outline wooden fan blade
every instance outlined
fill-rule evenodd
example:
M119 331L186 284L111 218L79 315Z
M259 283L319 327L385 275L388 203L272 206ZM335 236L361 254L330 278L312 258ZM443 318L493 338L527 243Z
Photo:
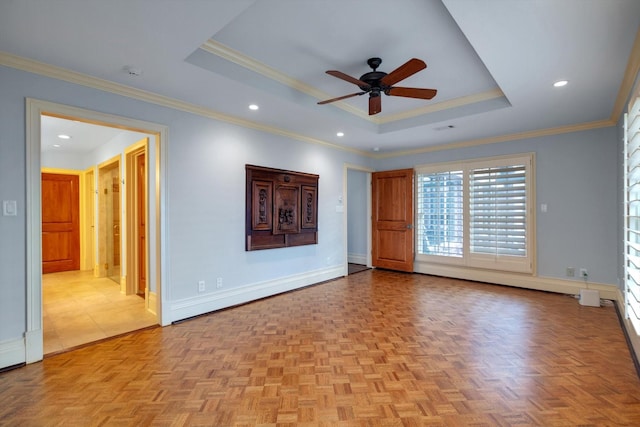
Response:
M377 114L381 112L381 96L371 96L369 100L369 115L373 115Z
M364 94L365 92L357 92L359 93L355 93L339 97L327 100L321 101L316 104L321 105L322 105L333 102L352 97Z
M437 90L433 89L410 88L404 87L393 87L384 92L388 95L413 98L424 99L432 99L437 94Z
M419 59L413 58L408 61L390 73L383 77L380 81L383 85L391 86L400 81L407 78L412 75L426 68L425 62Z
M333 70L327 70L326 73L333 76L354 84L358 86L364 90L370 88L370 85L367 83L358 79L352 77L346 74L339 71Z

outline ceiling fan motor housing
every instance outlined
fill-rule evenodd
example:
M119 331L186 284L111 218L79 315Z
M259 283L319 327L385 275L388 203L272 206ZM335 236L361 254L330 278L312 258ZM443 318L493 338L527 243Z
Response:
M388 74L384 72L373 71L363 74L360 78L361 81L368 83L371 88L377 88L381 90L383 89L382 85L379 81ZM359 86L363 90L368 90L367 86Z

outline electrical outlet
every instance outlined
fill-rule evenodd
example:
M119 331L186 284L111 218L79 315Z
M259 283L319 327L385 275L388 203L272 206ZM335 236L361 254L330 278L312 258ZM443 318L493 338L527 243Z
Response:
M205 292L206 288L205 285L205 281L202 280L198 282L198 292Z
M588 277L588 273L587 269L583 268L581 268L580 271L580 275L582 278L586 278Z
M223 287L223 280L220 276L218 279L217 277L216 287L219 289Z
M575 268L573 267L567 267L566 270L566 276L569 277L575 277Z

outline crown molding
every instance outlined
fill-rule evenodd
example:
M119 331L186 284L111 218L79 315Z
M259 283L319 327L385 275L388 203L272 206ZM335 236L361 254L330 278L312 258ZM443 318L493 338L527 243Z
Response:
M320 100L330 98L333 96L304 83L285 74L269 66L223 44L211 39L210 39L201 46L202 50L220 57L243 67L270 79ZM335 102L335 106L364 119L370 120L368 115L364 111L344 102Z
M479 93L435 103L422 107L386 116L376 121L381 124L412 118L417 116L429 114L440 111L459 107L488 100L504 97L504 93L498 88L496 88L491 90Z
M28 59L0 51L0 65L88 87L169 108L232 124L243 127L290 138L304 142L326 146L343 151L351 152L370 157L370 153L364 151L342 146L322 140L270 126L265 125L218 112L214 110L161 95L80 73L59 67Z
M222 58L284 85L320 100L329 98L333 96L289 76L271 67L217 41L210 39L199 48L207 52ZM367 112L342 101L336 101L333 105L358 117L379 125L402 120L462 106L496 98L504 97L504 92L497 88L488 91L431 104L427 106L401 112L383 117L369 116Z
M612 119L505 135L457 142L426 147L413 150L404 150L378 154L343 146L300 134L242 119L210 109L157 94L73 71L0 51L0 65L64 81L143 101L157 105L248 128L313 144L321 145L375 159L381 159L483 145L539 137L582 131L606 127L615 126L618 121ZM477 95L486 96L497 95L494 90Z
M389 153L385 153L374 155L374 158L379 159L413 155L417 154L476 146L527 139L570 133L596 129L616 126L616 121L609 120L604 120L551 128L537 130L491 137L457 142L428 147L412 150L396 151Z

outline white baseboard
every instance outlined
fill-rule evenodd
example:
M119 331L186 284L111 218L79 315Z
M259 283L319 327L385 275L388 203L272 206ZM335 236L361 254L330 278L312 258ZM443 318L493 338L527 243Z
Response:
M349 253L348 256L348 263L352 263L356 264L365 265L367 264L367 258L366 254L357 254Z
M11 340L0 342L0 369L24 363L26 362L25 347L25 339L14 339L16 340Z
M617 300L619 297L619 288L614 284L606 284L562 279L540 276L534 276L523 274L476 269L458 266L439 264L431 264L417 261L414 265L414 271L420 273L461 279L530 289L574 295L578 295L581 289L589 289L598 290L601 299Z
M173 302L170 306L170 322L177 321L256 300L336 278L344 276L344 269L342 265L309 272L303 274L285 277L235 288L226 289L201 296L188 298Z

